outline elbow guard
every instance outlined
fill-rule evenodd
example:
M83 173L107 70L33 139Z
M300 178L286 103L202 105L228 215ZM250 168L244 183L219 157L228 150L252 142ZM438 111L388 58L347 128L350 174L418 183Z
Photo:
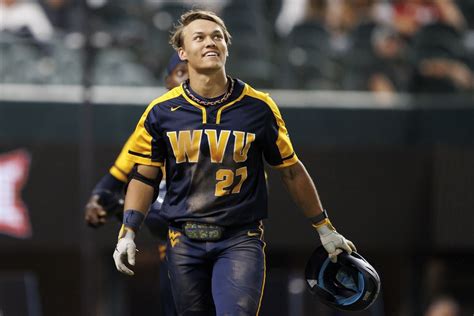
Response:
M127 190L130 182L130 181L134 179L152 187L154 189L153 200L152 198L152 203L157 199L159 192L159 186L162 176L162 172L160 168L158 175L156 179L151 179L147 177L146 177L138 172L138 167L139 166L135 165L129 175L127 185L126 183L125 190L125 194Z

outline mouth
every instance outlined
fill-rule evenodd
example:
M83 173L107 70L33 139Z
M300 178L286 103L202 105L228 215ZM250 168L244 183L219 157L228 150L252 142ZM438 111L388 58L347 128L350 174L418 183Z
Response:
M205 53L204 52L203 57L218 57L219 55L219 53L215 51L209 51Z

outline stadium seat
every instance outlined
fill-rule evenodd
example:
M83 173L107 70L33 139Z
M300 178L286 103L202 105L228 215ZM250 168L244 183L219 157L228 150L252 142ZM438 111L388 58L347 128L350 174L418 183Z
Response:
M158 7L149 6L148 9L150 11L146 18L149 36L147 41L144 45L145 49L143 58L150 67L156 76L162 73L165 69L169 58L172 54L174 50L169 43L170 36L170 32L173 28L173 26L182 14L187 11L190 7L183 3L177 3L169 1Z
M249 59L247 60L238 60L234 62L229 62L227 67L229 75L240 79L248 83L257 88L272 88L274 85L274 80L276 75L276 71L275 66L271 63L263 59Z
M271 35L270 28L266 20L263 8L263 0L253 1L243 0L245 1L232 1L222 9L222 17L225 22L228 29L232 36L232 46L234 46L235 51L242 51L239 47L245 46L252 42L258 45L258 49L253 51L256 58L264 58L268 60L272 59L271 41L270 43Z
M335 78L335 64L332 58L329 43L329 35L322 25L315 21L306 21L296 25L287 37L283 41L281 49L283 53L281 55L284 73L283 80L280 84L282 88L305 89L332 89L336 87Z
M351 31L350 36L351 41L352 45L351 46L351 50L357 50L370 51L372 46L371 39L372 41L372 35L374 30L377 26L376 22L370 21L363 23L359 24Z
M316 21L306 21L299 24L295 25L289 35L287 36L286 41L289 47L294 47L296 46L309 49L314 49L327 52L329 51L329 35L327 31L322 24Z
M413 46L416 60L432 57L439 57L452 58L458 60L465 60L466 56L466 51L463 45L462 33L459 32L454 28L448 25L441 23L434 23L421 28L417 33L413 41Z

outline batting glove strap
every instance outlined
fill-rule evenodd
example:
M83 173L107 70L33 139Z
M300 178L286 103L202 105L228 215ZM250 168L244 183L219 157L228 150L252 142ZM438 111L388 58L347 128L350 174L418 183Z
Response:
M328 218L327 217L324 221L318 224L314 223L312 225L318 232L320 235L323 234L327 234L331 231L335 231L335 229L332 225L332 224Z

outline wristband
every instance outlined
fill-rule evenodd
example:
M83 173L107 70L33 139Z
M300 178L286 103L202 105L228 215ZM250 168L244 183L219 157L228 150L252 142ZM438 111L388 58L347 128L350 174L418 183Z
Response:
M127 228L129 228L136 232L139 230L141 225L145 218L145 215L141 212L134 210L130 209L125 211L124 210L123 219L123 225Z
M313 226L314 226L320 222L326 219L328 219L328 215L326 210L324 208L323 212L317 215L310 218L309 219L311 222Z

